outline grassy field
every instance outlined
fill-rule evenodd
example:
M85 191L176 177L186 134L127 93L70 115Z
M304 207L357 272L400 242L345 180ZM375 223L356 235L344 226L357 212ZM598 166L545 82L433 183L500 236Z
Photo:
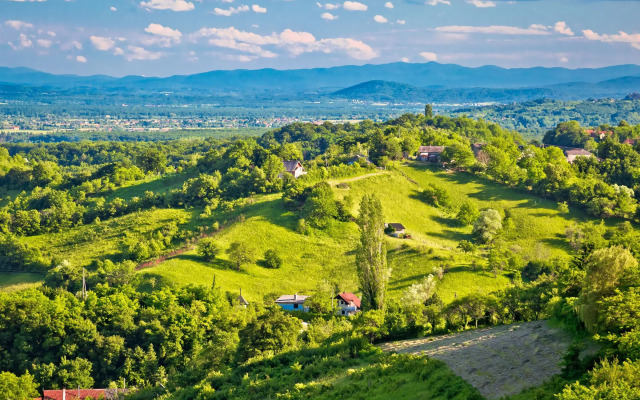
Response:
M332 226L322 231L314 230L307 236L296 232L298 214L284 210L280 194L257 196L244 206L232 211L215 211L210 218L200 219L201 209L161 209L149 210L72 229L66 232L28 238L29 242L51 256L67 260L76 265L89 265L93 260L109 258L116 260L123 249L123 239L128 236L142 236L174 221L184 229L196 231L202 226L211 226L215 220L225 227L215 236L223 251L234 241L246 242L252 250L256 261L237 271L224 252L215 262L207 263L193 250L140 272L145 290L162 285L212 284L213 280L224 290L236 293L241 289L248 301L260 301L267 295L290 293L309 294L324 280L334 283L343 291L358 291L354 253L359 233L355 223L334 222ZM331 182L338 198L350 198L354 216L357 212L359 199L366 193L375 193L380 197L387 222L403 223L414 239L388 238L388 258L392 273L389 288L391 297L398 297L406 287L417 282L440 267L445 267L447 272L437 285L438 294L446 302L474 292L488 293L509 286L510 280L506 273L495 276L484 268L484 249L474 255L465 254L456 248L460 240L471 239L471 227L462 227L454 220L454 213L432 207L419 199L419 193L429 182L447 187L456 206L470 199L478 203L480 208L496 208L509 214L515 223L515 229L506 236L507 245L526 259L556 257L567 257L569 249L564 238L565 229L574 222L586 220L586 215L576 210L567 215L558 214L554 203L461 173L452 173L418 164L406 164L394 170ZM145 190L159 191L180 185L185 176L173 175L117 190L109 196L128 198L142 195ZM276 249L284 261L283 268L273 270L262 266L264 251Z
M504 273L495 278L492 272L481 270L483 263L480 255L466 255L455 248L461 239L471 239L471 227L460 227L450 213L432 207L419 200L418 195L426 183L435 183L447 186L457 205L471 198L482 208L497 208L511 214L517 228L508 235L507 244L525 258L568 256L568 247L563 239L566 226L587 217L577 210L565 216L556 212L556 204L463 174L451 174L419 165L411 164L400 168L402 172L419 184L412 183L398 171L353 178L332 182L338 198L352 198L352 212L357 214L357 201L366 193L376 193L381 199L388 222L402 222L415 239L411 240L388 238L389 262L393 272L389 287L391 297L397 297L407 287L442 266L448 267L448 271L438 285L438 293L445 302L475 292L490 292L509 286L510 280ZM279 293L310 293L323 278L337 283L341 290L357 291L357 284L353 251L357 243L358 231L354 223L335 223L328 231L314 231L311 236L300 235L294 230L298 216L283 211L278 194L263 197L243 212L247 220L222 231L217 238L219 243L224 249L233 241L246 241L253 247L258 258L269 248L275 248L284 258L284 266L278 270L268 270L258 263L249 265L237 272L223 254L215 263L205 263L193 251L140 273L156 283L188 284L210 284L214 278L222 288L236 293L241 288L250 301L261 300L264 295Z
M27 273L8 273L0 272L0 292L10 292L28 289L39 286L42 284L44 278L41 274Z

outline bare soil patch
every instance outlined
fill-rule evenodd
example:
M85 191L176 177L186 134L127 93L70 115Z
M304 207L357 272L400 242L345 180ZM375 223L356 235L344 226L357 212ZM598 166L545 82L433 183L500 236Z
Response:
M570 335L558 328L552 327L545 320L490 328L473 330L457 334L386 343L380 346L385 351L393 351L399 353L422 354L445 362L450 369L474 386L488 399L494 399L519 393L526 388L540 385L549 378L561 372L560 364L565 353L572 342Z

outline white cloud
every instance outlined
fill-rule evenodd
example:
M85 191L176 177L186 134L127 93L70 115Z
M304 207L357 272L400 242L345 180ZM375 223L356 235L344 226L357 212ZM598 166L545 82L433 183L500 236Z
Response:
M569 59L565 56L561 56L559 59L560 62L563 63L568 63L569 61Z
M374 16L374 21L380 23L387 23L388 21L388 19L381 15L378 15Z
M111 5L110 10L114 12L117 11L117 8L113 6L112 7Z
M606 42L621 43L629 43L633 47L640 50L640 34L629 34L620 30L617 34L612 35L608 34L599 34L591 30L583 30L582 32L585 38L589 40L596 41Z
M214 8L213 14L217 15L224 16L230 16L237 13L246 12L250 10L249 6L245 5L240 5L242 6L235 7L231 7L228 9Z
M32 42L27 36L27 35L21 33L20 36L20 47L24 48L31 47L33 46Z
M466 33L494 34L507 35L549 35L549 32L546 27L539 25L532 25L527 28L522 28L518 27L494 25L495 26L462 26L455 25L451 26L445 26L436 28L436 31L440 32L457 34Z
M560 21L555 24L554 29L557 32L561 34L570 36L574 36L574 32L568 27L564 21Z
M397 20L396 23L400 25L403 25L407 22L404 20Z
M133 46L129 45L127 48L129 52L125 57L127 61L142 60L142 61L147 60L156 60L162 57L165 54L161 52L153 52L137 46Z
M395 8L394 7L393 3L389 1L390 2L386 2L384 5L384 7L391 9Z
M181 43L182 34L180 31L154 23L152 23L144 30L153 36L144 36L140 39L141 43L148 46L151 45L158 45L164 47L169 47Z
M409 62L409 58L407 57L402 57L401 60L402 62L407 63Z
M266 13L267 11L267 9L256 4L252 5L252 10L256 13Z
M78 62L82 63L86 63L87 61L87 60L84 56L78 55L80 56L76 56L75 59Z
M362 3L354 1L346 1L343 3L343 7L345 10L354 11L366 11L368 8L368 6Z
M182 33L178 30L177 30L154 23L151 23L145 30L146 32L151 34L170 38L178 40L182 37Z
M41 47L47 48L51 47L52 43L52 41L51 40L43 39L37 39L36 43Z
M96 49L102 51L107 51L115 47L115 41L109 37L91 36L90 38L91 42Z
M451 2L448 0L428 0L424 3L427 5L433 6L437 6L438 4L451 5Z
M47 34L48 35L52 37L56 37L58 35L53 31L48 31Z
M272 46L280 48L294 56L305 53L316 52L329 53L342 52L355 59L362 60L368 60L378 57L378 53L364 42L350 38L336 38L318 39L312 34L308 32L297 32L290 29L286 29L280 33L273 33L269 35L260 35L252 32L242 31L230 26L230 28L203 28L191 35L192 40L205 37L209 38L209 44L219 47L230 48L247 54L254 57L274 57L275 52L262 48L266 46Z
M425 59L427 61L436 61L437 59L437 54L436 54L432 52L422 52L418 54Z
M496 7L496 3L493 1L472 0L467 0L467 3L474 5L476 7L481 8L485 8Z
M322 14L321 17L322 18L326 20L334 20L338 18L338 17L328 12L326 12Z
M140 3L141 6L150 9L178 11L189 11L194 9L194 3L183 0L148 0L150 1Z
M18 20L8 20L3 24L17 30L25 29L29 29L34 27L33 24Z
M317 7L323 8L327 10L334 10L339 8L340 6L340 4L329 3L323 4L319 3L315 3L319 6Z

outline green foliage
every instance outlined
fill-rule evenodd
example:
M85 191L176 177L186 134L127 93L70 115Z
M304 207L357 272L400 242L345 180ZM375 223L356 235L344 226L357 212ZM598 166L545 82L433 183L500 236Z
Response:
M278 254L276 250L272 249L268 249L264 254L264 263L267 268L276 269L281 267L283 263L283 261L279 254Z
M384 310L387 285L390 274L387 264L386 247L384 241L384 219L380 200L374 195L365 195L362 199L360 205L360 213L358 217L358 224L360 228L360 242L356 251L356 263L362 298L362 310Z
M315 185L306 199L303 211L306 220L311 225L317 228L325 228L332 220L338 216L338 211L333 192L329 184L325 182L321 182Z
M206 261L210 262L214 261L221 251L221 249L214 238L204 238L199 241L197 247L198 252Z
M226 252L232 262L235 266L236 270L240 270L243 265L254 261L254 252L252 248L248 246L248 244L244 242L232 242Z
M597 321L601 313L601 304L599 303L603 298L613 295L616 287L620 285L627 285L637 279L638 273L638 262L628 250L618 246L600 249L593 252L586 260L586 275L582 290L580 294L580 315L587 328L591 331L598 331Z
M489 243L493 241L495 237L502 229L502 217L498 211L494 209L488 209L482 211L475 222L473 228L473 234L477 241L481 243Z
M435 185L430 184L422 192L422 198L429 204L435 207L449 208L451 205L451 199L449 194L445 188Z
M474 223L478 218L480 213L478 207L475 202L467 201L461 205L459 210L456 216L456 218L460 224L464 226L468 226Z
M239 332L240 341L238 345L237 358L241 361L246 361L252 358L259 356L273 355L285 351L295 349L298 344L298 337L301 327L300 320L286 314L278 307L274 307L260 316L254 321L248 323L246 327Z
M475 253L477 250L477 246L470 241L466 240L461 240L463 241L460 241L457 247L465 253Z
M33 377L28 373L21 376L17 376L9 372L0 372L0 393L2 393L4 398L14 400L30 400L38 396L37 384L33 382Z
M559 400L606 400L629 399L635 399L640 397L640 380L637 379L640 374L640 362L634 362L626 361L621 363L616 360L610 362L605 360L589 373L587 383L575 383L565 388L557 397Z

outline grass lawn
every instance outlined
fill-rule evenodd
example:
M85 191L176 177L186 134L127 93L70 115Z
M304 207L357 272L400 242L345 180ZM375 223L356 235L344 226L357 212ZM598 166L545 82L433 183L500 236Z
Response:
M22 290L40 286L42 283L44 278L42 274L28 273L8 273L0 272L0 292L10 292Z

